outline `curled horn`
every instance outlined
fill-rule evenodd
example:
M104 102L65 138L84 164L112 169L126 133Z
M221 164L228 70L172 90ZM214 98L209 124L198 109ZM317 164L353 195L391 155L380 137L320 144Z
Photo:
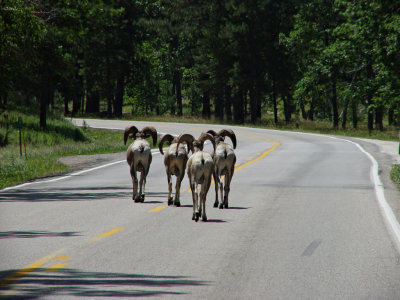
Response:
M165 136L164 134L159 142L159 150L162 155L164 154L163 151L163 144L164 142L168 142L169 144L170 145L174 138L171 134L165 134Z
M215 137L217 134L214 130L208 130L207 133L208 133Z
M205 133L203 132L200 136L198 140L201 144L201 148L203 148L204 143L206 140L210 140L213 145L214 153L215 151L216 146L215 143L214 138L211 134L207 133Z
M195 140L193 136L190 134L181 134L178 138L177 146L177 150L179 148L179 144L183 142L186 142L188 147L188 151L190 150L193 154L194 149L193 148L193 141Z
M127 140L130 134L132 134L134 140L136 138L136 134L138 131L137 127L133 126L129 126L131 127L127 127L125 128L124 137L124 144L126 145Z
M231 140L233 144L233 148L236 149L236 144L237 144L236 140L236 136L234 132L230 129L223 129L219 131L218 135L221 136L228 136Z
M157 139L157 132L155 128L151 126L147 126L143 128L142 131L144 134L149 135L151 136L153 141L153 145L156 145Z

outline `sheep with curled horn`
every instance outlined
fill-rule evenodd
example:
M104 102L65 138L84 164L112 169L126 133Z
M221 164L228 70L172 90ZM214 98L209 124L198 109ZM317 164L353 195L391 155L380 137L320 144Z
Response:
M133 194L132 199L136 202L144 202L145 196L145 192L146 178L149 172L150 166L152 161L152 157L150 145L146 138L151 137L154 145L156 144L157 140L157 132L155 128L150 126L144 127L140 132L136 126L130 126L125 129L124 136L124 144L126 145L127 141L129 137L133 138L134 140L130 145L127 150L127 162L130 168L130 174L132 179L133 189ZM138 190L138 185L137 172L141 173L140 177L139 186L139 193Z
M213 149L215 152L215 142L212 135L203 132L197 140L191 134L183 134L178 137L178 149L182 142L186 142L189 148L193 148L195 153L188 159L187 166L187 172L189 179L193 203L193 213L192 220L198 221L201 216L203 221L207 221L205 203L207 194L211 184L211 180L214 169L214 162L210 153L203 151L204 142L209 139L213 145ZM200 194L198 194L197 189L198 185L201 185Z
M234 168L236 161L236 156L233 149L236 149L236 137L234 133L231 129L222 129L217 133L211 129L206 132L213 135L216 145L216 149L213 157L214 161L214 171L213 175L215 184L215 198L214 207L218 207L218 203L220 209L228 208L228 197L230 190L230 186L231 182L234 172ZM229 144L225 142L225 137L229 137L232 141L233 147ZM220 191L220 197L221 201L219 204L218 198L218 188ZM224 179L221 178L224 176Z
M190 150L193 152L193 148L188 144L188 151L183 144L178 145L178 139L173 137L171 134L164 134L159 143L159 150L162 155L164 155L164 163L167 175L168 187L168 206L173 204L179 207L180 205L180 191L181 183L184 177L185 173L186 166L188 159L188 154ZM172 194L172 175L176 175L175 198L173 200ZM164 154L163 150L163 144L166 143L170 145Z

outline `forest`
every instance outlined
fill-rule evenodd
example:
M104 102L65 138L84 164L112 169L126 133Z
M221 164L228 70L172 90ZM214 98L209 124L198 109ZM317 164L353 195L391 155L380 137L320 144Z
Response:
M104 117L114 117L148 115L200 116L234 124L252 123L257 124L263 119L269 119L274 123L290 123L300 119L312 121L323 120L331 123L333 128L356 128L362 125L371 130L382 130L387 126L400 126L400 2L388 0L250 0L201 1L179 0L174 1L118 0L0 0L0 113L18 107L39 114L41 127L45 128L48 112L59 108L65 116L82 114Z

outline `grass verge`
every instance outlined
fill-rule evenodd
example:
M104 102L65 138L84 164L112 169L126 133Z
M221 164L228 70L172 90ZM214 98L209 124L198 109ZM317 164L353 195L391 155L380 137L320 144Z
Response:
M390 174L390 176L393 182L395 182L398 186L400 189L400 166L399 164L395 164L394 166L393 164Z
M109 153L125 151L126 147L123 142L123 133L117 131L99 130L84 128L77 128L68 121L52 119L48 120L47 130L43 131L37 127L38 122L37 118L25 115L22 115L23 123L23 131L21 135L21 141L25 140L26 150L26 160L24 143L22 141L22 156L20 155L19 136L18 125L17 127L18 114L14 113L7 114L7 120L3 118L0 123L3 140L7 140L7 145L0 147L0 189L22 183L33 179L60 173L68 171L68 167L58 161L60 157L72 155L80 155Z

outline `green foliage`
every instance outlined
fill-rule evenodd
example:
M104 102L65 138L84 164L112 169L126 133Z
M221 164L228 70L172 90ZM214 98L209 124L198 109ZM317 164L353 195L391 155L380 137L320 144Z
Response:
M394 166L393 164L390 174L391 178L400 188L400 165L396 164Z
M400 4L395 1L324 1L318 0L296 1L279 1L261 0L246 2L236 0L199 2L183 0L132 1L112 0L108 1L68 0L44 1L17 0L2 2L0 10L0 110L17 108L24 110L32 110L41 117L39 123L42 128L53 125L46 123L47 114L63 109L65 115L86 114L113 117L122 117L123 112L135 115L202 115L210 118L211 112L218 120L259 123L266 114L274 117L274 123L279 123L282 117L289 124L293 119L320 120L330 121L334 127L348 128L347 122L351 120L354 128L362 124L368 124L369 130L384 129L383 120L388 119L388 125L400 125L400 24Z

